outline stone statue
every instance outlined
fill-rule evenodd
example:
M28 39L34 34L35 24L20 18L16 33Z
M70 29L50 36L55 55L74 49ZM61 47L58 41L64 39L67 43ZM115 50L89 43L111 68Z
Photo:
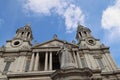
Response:
M60 66L61 69L65 69L76 68L74 59L73 58L72 54L72 50L71 46L66 43L68 42L64 42L63 46L61 48L58 53L59 56Z

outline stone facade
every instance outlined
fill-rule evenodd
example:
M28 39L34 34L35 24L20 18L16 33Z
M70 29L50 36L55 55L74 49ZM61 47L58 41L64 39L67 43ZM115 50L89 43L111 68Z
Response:
M91 34L91 30L81 25L78 25L76 36L78 42L76 45L75 41L71 42L71 43L64 40L57 39L57 35L54 35L53 39L46 42L40 43L35 43L33 46L31 43L33 38L32 31L29 24L23 27L18 29L14 38L6 41L6 45L1 47L0 50L0 80L120 80L120 69L118 68L110 54L109 47L107 47L99 41L99 39L94 38Z

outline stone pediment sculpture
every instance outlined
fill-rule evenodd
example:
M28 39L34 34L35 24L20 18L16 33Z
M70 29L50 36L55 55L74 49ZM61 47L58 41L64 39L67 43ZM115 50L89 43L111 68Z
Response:
M51 40L40 44L38 44L32 47L32 48L36 48L49 47L61 47L64 43L64 41L56 39L55 40ZM67 44L71 45L75 47L79 47L73 44L69 43Z
M67 69L76 68L74 58L73 60L72 47L71 46L66 43L68 42L64 42L63 46L61 48L58 53L59 56L60 66L61 69Z

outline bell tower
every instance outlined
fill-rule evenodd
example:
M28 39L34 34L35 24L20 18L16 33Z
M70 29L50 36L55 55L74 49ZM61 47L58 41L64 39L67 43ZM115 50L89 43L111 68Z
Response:
M78 25L76 36L76 38L78 42L79 47L82 48L100 48L101 44L99 40L99 39L94 38L91 34L91 30L88 28L81 25Z
M7 49L14 50L14 49L19 50L29 49L28 50L31 48L32 44L33 43L31 43L33 38L32 31L30 27L30 24L28 24L26 25L25 26L18 29L17 30L15 35L12 40L7 40L7 44L6 45Z
M14 38L12 39L20 39L31 42L33 38L32 33L32 31L30 27L30 24L25 25L24 27L20 28L16 31L16 34Z
M79 44L81 42L79 41L86 39L86 38L90 38L91 37L92 39L93 36L91 34L91 30L88 28L81 25L78 25L77 31L76 38L78 41Z
M81 62L82 67L87 67L91 69L91 70L95 70L99 72L97 73L95 73L93 75L91 80L97 80L95 79L101 80L102 80L102 79L101 75L100 75L102 72L110 72L114 71L113 72L117 70L117 67L115 63L111 57L109 49L110 48L101 43L99 39L97 39L91 35L91 30L88 28L81 25L78 25L76 36L77 42L78 40L79 51ZM96 74L97 74L98 74L97 76ZM99 74L98 73L101 73Z

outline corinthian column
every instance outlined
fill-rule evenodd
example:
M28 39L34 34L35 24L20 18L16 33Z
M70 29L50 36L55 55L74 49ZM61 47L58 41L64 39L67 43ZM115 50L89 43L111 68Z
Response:
M45 66L44 70L48 70L48 52L46 52L45 57Z
M39 53L37 53L36 56L35 63L34 70L37 71L39 66Z
M50 56L48 57L50 57L49 64L49 70L52 70L52 52L50 52Z
M32 56L30 64L29 71L32 71L34 66L34 53L32 53Z

